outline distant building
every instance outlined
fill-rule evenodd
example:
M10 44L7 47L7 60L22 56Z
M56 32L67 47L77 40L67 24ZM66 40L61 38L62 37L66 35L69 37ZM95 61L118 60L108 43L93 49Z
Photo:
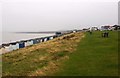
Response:
M90 31L95 31L99 30L98 27L92 27L88 29L90 29Z
M89 28L87 29L85 28L81 30L85 31L89 31L90 29Z
M115 25L111 27L115 28L113 29L116 30L120 30L120 26L119 25Z
M61 32L57 32L54 34L58 35L63 34Z
M71 31L74 33L78 31L76 30Z
M101 30L100 28L101 31L107 30L111 30L111 26L101 26Z

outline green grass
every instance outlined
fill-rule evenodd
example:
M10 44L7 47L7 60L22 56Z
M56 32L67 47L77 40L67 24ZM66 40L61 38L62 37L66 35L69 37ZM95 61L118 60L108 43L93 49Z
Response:
M116 31L109 31L109 38L103 38L101 37L101 33L100 31L98 32L93 32L93 33L91 36L88 32L84 33L86 34L86 37L82 39L82 40L79 44L79 46L78 46L76 51L73 53L69 55L69 60L63 61L62 64L64 65L61 65L61 69L56 73L55 72L55 76L117 76L118 74L118 32Z
M16 76L14 75L18 76L22 76L20 75L24 76L31 72L32 71L34 71L38 69L39 68L41 68L47 64L46 62L48 61L46 60L37 61L37 59L38 59L44 55L46 54L44 49L39 49L41 50L36 50L33 52L28 53L30 54L24 55L19 55L21 54L13 55L14 56L10 55L10 53L4 55L3 58L3 64L2 62L3 66L2 70L3 72L2 71L3 74L1 75L14 76L12 75ZM8 58L5 58L6 57Z
M76 40L79 40L81 36L80 34L76 34L75 38L72 38L75 40L69 39L65 40L67 39L56 40L49 42L43 44L33 45L33 47L26 47L26 48L11 52L7 53L2 55L2 63L0 61L0 66L2 65L2 75L5 76L25 76L32 75L30 74L36 75L36 71L39 72L39 70L43 70L42 72L50 76L54 75L55 76L117 76L118 74L118 32L116 31L109 31L110 36L108 37L110 38L102 38L101 36L101 32L99 31L97 32L93 32L93 34L91 35L87 32L86 31L85 36L78 44ZM46 72L43 68L48 66L48 69L47 71ZM37 73L38 76L40 76L43 74ZM54 61L54 65L51 66L51 62L53 63ZM64 56L68 56L69 57L65 59ZM54 66L56 65L59 67L54 68ZM53 68L49 69L50 68L49 66L53 67ZM54 69L57 69L57 71L55 70L54 72ZM39 48L35 48L39 46ZM53 72L55 73L51 73L51 71ZM76 50L73 49L76 48ZM76 45L77 47L74 46ZM48 51L53 51L51 52Z
M68 37L72 35L74 35L75 36L69 39L63 39L63 38L65 35L61 37L54 39L50 41L38 44L35 44L35 45L24 48L14 51L6 53L2 55L2 76L37 76L52 75L51 70L55 72L57 71L55 70L60 68L58 68L59 64L58 62L62 62L59 60L61 60L72 51L74 51L75 45L78 43L79 37L80 39L83 34L84 33L73 33L71 34L67 34L67 38ZM69 44L69 46L65 46L67 45ZM70 44L74 44L74 46L72 45Z

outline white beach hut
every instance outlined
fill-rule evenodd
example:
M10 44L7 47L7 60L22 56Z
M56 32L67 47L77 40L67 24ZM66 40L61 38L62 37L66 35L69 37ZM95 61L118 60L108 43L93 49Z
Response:
M43 39L41 37L40 42L43 42Z
M33 40L30 40L29 43L29 45L33 45Z
M53 36L51 36L50 39L51 41L53 38Z
M33 44L32 40L28 40L23 43L25 43L25 47L28 46L29 46Z
M16 50L19 49L19 43L16 43Z
M44 38L44 42L48 41L47 40L47 38Z
M25 41L25 47L30 45L30 41Z
M9 49L11 51L13 51L15 46L15 45L10 44Z
M11 51L19 49L19 45L18 42L13 42L15 43L10 43L10 48L9 46L10 50Z
M12 49L15 50L19 49L19 43L15 43L17 44L12 45Z

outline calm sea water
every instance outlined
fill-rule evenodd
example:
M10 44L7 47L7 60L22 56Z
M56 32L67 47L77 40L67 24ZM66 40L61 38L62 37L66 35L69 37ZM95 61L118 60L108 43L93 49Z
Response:
M50 34L52 33L48 34L43 33L41 34L36 33L38 34L32 33L13 33L3 32L2 35L2 42L0 42L0 46L2 43L7 43L17 41L24 40L37 38L49 36L54 35L56 33Z

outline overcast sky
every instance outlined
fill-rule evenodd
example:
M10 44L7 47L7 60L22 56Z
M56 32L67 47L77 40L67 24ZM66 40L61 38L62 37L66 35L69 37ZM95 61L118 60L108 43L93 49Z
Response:
M76 29L80 29L93 26L108 25L118 24L118 1L120 0L1 0L0 7L0 17L2 17L0 24L1 27L2 25L2 30L5 31L13 32L20 31L52 31L59 30Z

